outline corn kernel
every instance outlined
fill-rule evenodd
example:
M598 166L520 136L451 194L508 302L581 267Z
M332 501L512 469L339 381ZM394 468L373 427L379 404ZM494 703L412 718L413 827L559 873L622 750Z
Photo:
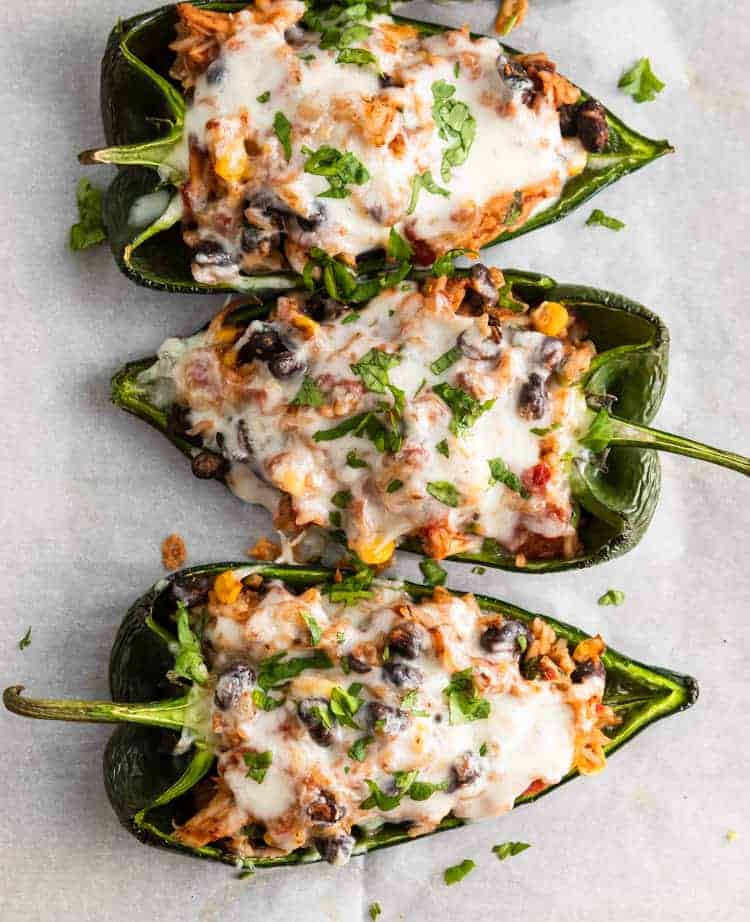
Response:
M214 165L214 170L217 175L226 182L230 183L240 181L243 177L248 165L248 157L242 141L230 146L227 145L226 152L217 158Z
M579 156L569 162L567 172L568 177L573 177L582 173L587 166L588 158L586 152L582 151Z
M573 658L576 662L580 663L590 659L597 663L600 656L604 653L606 648L603 640L601 636L597 634L578 643L573 652Z
M307 340L311 338L316 334L319 325L312 319L306 315L301 313L296 313L291 316L290 320L291 324L302 332Z
M304 495L306 491L305 479L292 470L288 469L282 471L278 477L274 478L277 485L285 492L294 497L300 497Z
M569 322L569 314L565 307L558 302L550 301L545 301L530 313L531 319L535 330L549 336L559 336L564 332Z
M392 556L395 550L395 542L391 540L386 541L381 539L376 538L371 541L367 541L354 546L354 550L362 561L369 565L378 565L386 563Z
M241 582L232 570L227 570L217 576L212 587L217 597L222 604L232 604L238 599L243 587Z

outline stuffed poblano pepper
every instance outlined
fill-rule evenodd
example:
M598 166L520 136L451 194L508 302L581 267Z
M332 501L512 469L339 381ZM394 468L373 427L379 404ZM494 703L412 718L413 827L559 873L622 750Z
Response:
M108 148L82 153L83 161L123 165L106 198L105 217L114 253L123 270L138 283L175 290L277 290L293 287L315 250L352 264L362 255L384 247L393 226L411 241L417 263L425 266L450 249L480 248L554 221L610 183L671 150L666 141L651 141L631 130L564 77L544 54L519 54L489 38L391 16L387 0L353 4L290 0L258 0L257 4L192 2L165 7L118 24L110 39L102 70L102 107Z
M190 459L196 477L220 479L242 500L267 506L303 561L324 554L318 543L324 531L371 565L385 565L399 545L437 559L451 558L537 573L584 566L621 554L639 540L650 520L658 498L660 473L654 448L685 454L749 473L749 460L646 427L662 398L666 378L668 338L663 322L644 308L617 295L477 265L449 276L421 276L400 281L363 304L348 306L325 290L285 294L266 304L224 308L204 330L186 339L167 339L156 356L127 365L113 379L113 401L163 431ZM355 284L377 287L384 277Z
M691 706L698 694L694 679L633 662L573 628L494 599L375 579L368 568L342 579L338 572L279 566L219 564L189 570L159 582L128 613L118 633L110 661L111 702L37 700L25 697L19 685L5 690L5 706L18 714L45 719L125 723L112 735L104 757L105 784L112 804L124 826L144 841L235 864L273 866L325 859L339 865L354 855L454 827L466 821L505 814L516 804L532 801L571 777L601 771L607 756L652 722Z

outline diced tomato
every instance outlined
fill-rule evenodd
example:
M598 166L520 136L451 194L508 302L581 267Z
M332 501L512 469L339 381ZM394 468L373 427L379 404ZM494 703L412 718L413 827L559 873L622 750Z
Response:
M542 461L523 472L522 481L527 490L534 492L542 492L546 486L551 477L551 470L548 464Z

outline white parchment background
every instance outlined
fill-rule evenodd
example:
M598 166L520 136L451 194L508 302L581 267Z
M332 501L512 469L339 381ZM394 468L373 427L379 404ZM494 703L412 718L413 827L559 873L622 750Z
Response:
M450 567L453 586L481 590L603 632L612 645L643 660L692 673L701 680L702 696L696 708L651 728L615 757L602 775L579 781L513 815L359 860L340 870L322 866L267 872L241 882L230 869L143 847L118 826L101 786L101 756L108 729L26 721L0 714L0 918L5 922L122 922L133 919L284 922L363 919L370 900L383 904L383 920L525 920L529 922L745 920L750 902L748 739L750 620L750 484L735 474L666 456L661 504L647 538L626 558L588 572L533 578ZM98 107L98 67L106 36L117 17L139 12L145 0L5 0L0 6L0 304L3 344L0 380L2 531L0 682L25 682L30 693L106 698L106 664L116 626L129 603L160 574L159 543L172 530L186 536L191 562L242 557L253 536L268 532L269 521L216 486L195 481L181 458L161 437L108 404L108 379L124 360L147 354L169 333L186 333L206 319L217 301L145 292L119 275L106 249L75 255L65 248L79 168L74 153L101 141ZM678 152L602 193L595 204L628 223L621 233L583 226L590 209L492 252L493 261L623 292L661 313L672 332L671 375L659 424L749 454L748 397L750 250L748 232L750 189L747 70L750 24L745 4L724 0L532 0L529 22L511 37L517 47L547 50L563 70L648 136L671 138ZM653 104L637 105L615 88L621 71L645 54L668 87ZM433 16L486 28L492 19L490 3L432 7ZM469 856L480 865L460 886L444 887L441 870ZM492 844L510 839L528 840L534 848L501 865L489 851ZM599 609L595 599L610 586L626 590L626 605ZM16 642L33 624L33 645L19 653ZM405 559L400 572L415 573L414 560Z

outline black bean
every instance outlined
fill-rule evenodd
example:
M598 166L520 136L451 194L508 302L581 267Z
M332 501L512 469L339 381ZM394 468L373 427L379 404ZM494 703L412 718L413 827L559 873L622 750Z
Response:
M400 662L388 661L383 667L384 678L397 687L409 688L410 689L418 688L422 683L424 679L422 671L416 667L410 666Z
M226 475L228 468L227 460L215 453L210 451L201 451L191 460L191 468L193 475L200 479L221 479Z
M310 296L303 305L303 309L306 314L318 322L323 322L335 320L347 309L346 305L332 298L323 292L318 292Z
M368 727L390 736L398 734L407 728L411 722L411 715L405 710L374 701L370 701L367 706L366 719Z
M254 227L245 227L242 232L240 245L243 252L248 253L253 253L257 251L263 243L268 243L270 247L276 245L279 240L279 234L274 232L261 229Z
M308 39L308 34L299 26L295 24L287 28L284 32L284 38L287 43L293 46L298 46L306 43Z
M422 651L424 639L423 632L419 626L410 622L401 622L394 627L388 635L387 644L390 651L410 660L416 659Z
M213 240L207 239L201 241L193 250L193 257L195 262L201 266L216 266L218 267L229 266L236 264L236 259L231 253L227 252L221 244Z
M534 96L534 83L521 63L510 57L501 53L496 60L496 65L499 76L513 92L521 92L523 104L528 104Z
M314 823L330 825L339 821L344 815L346 811L344 807L338 803L332 793L328 791L320 790L318 798L307 807L307 814Z
M453 791L458 788L466 786L477 780L481 774L481 766L478 759L470 750L458 757L451 769L451 778L449 784L449 791Z
M457 342L457 346L462 354L467 358L474 361L484 361L497 359L502 351L502 343L491 337L483 337L475 327L471 327L459 335Z
M253 331L241 348L238 355L238 361L242 364L247 363L255 359L259 359L263 361L270 361L274 356L288 351L277 330L269 324L265 324L259 329Z
M171 435L183 438L194 443L198 441L196 437L187 435L187 430L191 428L190 414L191 412L190 408L174 404L170 408L167 414L166 425L166 432Z
M274 376L280 379L287 378L305 371L307 366L303 359L288 350L286 350L273 357L269 363L269 369Z
M237 706L244 692L252 689L256 678L255 672L248 664L236 663L227 668L217 679L214 695L214 702L219 709L224 710Z
M567 138L576 137L576 117L577 109L574 104L562 104L558 110L561 136Z
M346 661L350 670L358 674L364 674L369 672L373 669L368 663L350 654L343 656L341 661Z
M560 367L565 357L563 344L560 340L553 337L545 337L539 349L539 358L541 363L551 371L553 371Z
M570 677L573 683L580 683L592 676L603 678L605 677L605 670L601 659L595 662L591 658L577 665Z
M404 83L400 83L391 75L386 73L382 73L379 77L379 81L381 89L396 87L402 87Z
M226 67L222 58L216 58L208 67L206 71L206 82L211 85L222 83L226 74Z
M546 412L548 401L546 383L540 375L533 372L522 386L520 390L518 411L520 416L525 419L532 420L540 419Z
M330 747L335 739L331 728L325 726L319 714L327 712L328 702L324 697L312 697L300 700L297 707L298 717L307 728L310 736L319 746Z
M477 263L471 268L470 277L470 284L472 289L483 298L485 302L489 305L495 304L498 299L498 290L487 267L481 263Z
M347 863L351 856L355 843L355 839L349 835L343 834L330 837L321 837L314 839L314 844L323 859L329 863L335 865L342 865Z
M309 215L305 216L296 215L296 219L298 224L302 231L307 232L312 232L319 228L327 220L327 211L324 205L320 202L316 202L316 211Z
M208 575L192 575L190 576L177 576L170 584L169 595L174 604L172 608L176 607L177 602L183 602L188 608L207 602L209 591L213 584L213 577Z
M486 651L493 654L502 654L509 657L518 657L530 644L532 640L532 634L524 623L514 620L506 620L502 624L496 623L490 624L482 633L480 637L480 646ZM519 641L521 637L527 642Z
M609 140L609 128L606 118L606 112L603 106L597 100L589 99L582 103L578 108L576 114L576 129L577 135L586 150L592 152L600 152L604 150Z

